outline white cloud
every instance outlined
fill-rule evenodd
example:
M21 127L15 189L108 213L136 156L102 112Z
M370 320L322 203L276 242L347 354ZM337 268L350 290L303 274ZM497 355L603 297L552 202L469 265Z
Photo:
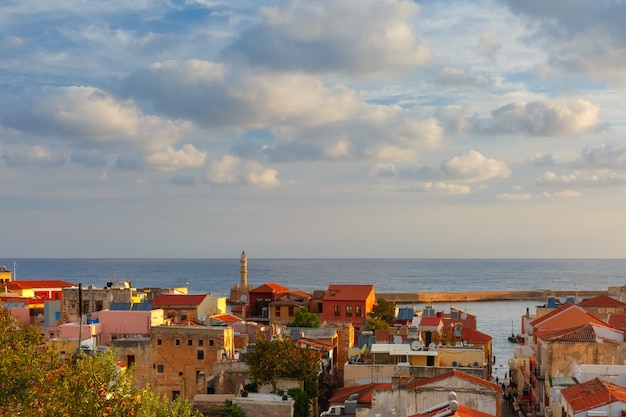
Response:
M596 188L613 187L626 187L626 177L620 176L613 173L605 173L601 175L581 176L573 174L558 175L552 171L548 171L541 176L537 181L537 185L541 186L558 187L569 187L576 186Z
M512 201L521 201L530 200L534 197L529 193L520 193L510 194L504 193L502 194L498 194L495 198L499 200Z
M547 167L556 166L557 164L551 154L545 155L541 153L537 153L531 157L527 158L527 164L534 167Z
M145 158L145 164L148 166L161 171L171 171L183 168L194 167L199 167L203 165L207 156L207 152L202 152L197 149L191 144L186 144L178 149L169 148L164 151L152 153Z
M472 150L466 153L452 157L441 164L441 171L446 178L461 180L471 182L479 181L496 178L506 178L512 173L505 162L486 158L481 153Z
M245 184L260 188L269 188L279 186L278 174L277 170L265 167L258 163L254 162L243 162L237 158L231 155L226 155L219 160L212 162L209 166L206 175L206 179L210 184L217 185L238 185Z
M387 75L413 69L422 65L431 57L431 51L428 43L415 34L414 23L420 7L413 2L392 0L363 0L357 5L351 0L339 0L316 2L293 0L277 6L266 6L261 8L261 22L243 33L227 51L230 56L244 59L252 65L280 70L316 72L344 72L356 75Z
M574 136L598 126L598 107L584 100L579 99L561 98L533 102L529 103L523 102L513 103L492 111L494 123L490 130L500 133L519 133L537 136L556 136L567 137Z
M7 126L16 130L38 136L53 136L65 141L71 141L83 146L129 146L137 149L156 150L176 142L185 124L162 119L156 116L145 115L131 100L119 101L104 91L96 88L75 86L44 90L39 97L32 96L22 99L10 108L6 108L2 121Z
M626 147L613 144L605 144L594 148L586 148L582 150L578 159L567 164L572 168L581 169L601 170L603 169L626 170Z

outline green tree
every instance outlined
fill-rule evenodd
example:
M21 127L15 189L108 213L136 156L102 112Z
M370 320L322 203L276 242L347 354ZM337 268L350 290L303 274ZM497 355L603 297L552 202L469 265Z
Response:
M293 321L287 324L288 327L297 327L316 328L320 328L320 322L319 317L317 314L309 312L305 306L295 312Z
M211 410L212 414L217 413L227 415L231 417L245 417L245 413L243 409L233 404L231 400L226 400L224 407Z
M183 400L169 402L165 397L152 392L149 388L139 389L133 388L133 370L124 371L116 364L114 352L109 350L97 355L78 354L68 359L63 359L57 350L43 345L43 338L36 328L29 326L19 326L7 309L0 309L0 393L0 416L41 417L71 416L76 417L124 416L145 417L189 417L202 415L194 411L190 403Z
M380 298L378 298L373 310L369 315L370 318L367 322L364 329L369 331L382 330L387 330L393 323L396 317L396 303Z
M304 391L298 388L293 388L288 390L288 394L293 398L294 402L294 417L309 417L311 413L311 400Z
M250 377L258 384L271 383L275 391L277 387L277 380L282 377L287 378L298 378L304 380L304 389L310 400L318 395L318 376L320 372L320 357L318 352L306 347L302 347L289 338L283 338L270 341L266 339L259 339L254 347L254 351L243 353L242 358L248 366Z

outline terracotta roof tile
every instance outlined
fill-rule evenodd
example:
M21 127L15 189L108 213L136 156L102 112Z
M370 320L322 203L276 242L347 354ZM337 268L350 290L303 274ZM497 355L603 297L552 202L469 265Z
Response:
M603 294L595 297L584 300L578 304L579 306L588 307L626 307L626 303L620 301Z
M370 284L366 284L362 285L358 284L349 285L331 284L325 294L324 301L329 300L356 301L365 300L370 294L374 292L374 286Z
M208 294L161 294L153 300L153 306L189 306L198 305L204 301Z
M225 313L221 314L218 314L210 316L211 321L218 321L226 323L237 322L242 321L242 319L238 317L231 314Z
M530 324L535 330L552 327L553 328L560 327L558 328L572 327L588 323L595 323L601 325L608 326L608 324L602 320L578 306L573 304L565 304L545 315L532 321Z
M490 388L501 394L503 393L502 388L497 384L491 382L484 379L473 376L457 370L453 368L453 370L430 378L419 380L407 385L406 388L408 390L414 389L437 381L441 381L449 378L456 377L482 385L482 386Z
M435 415L438 415L447 411L449 412L448 416L469 417L493 417L493 415L474 409L459 404L455 413L447 406L433 410L432 412L424 414L414 414L407 417L426 417Z
M12 281L7 284L8 289L26 289L49 288L47 289L56 288L73 287L77 287L77 284L75 284L61 280L21 280L19 281Z
M441 317L421 317L420 321L419 322L419 326L438 327L442 326L442 321Z
M624 313L612 313L608 316L607 320L607 323L615 328L622 330L626 330L626 314Z
M377 390L392 389L392 383L370 383L367 384L341 388L337 389L334 395L330 398L329 402L332 404L343 403L353 394L358 394L357 399L357 404L371 404L372 398L372 391Z
M595 379L563 389L561 392L562 397L567 401L572 408L574 413L578 413L600 407L617 401L626 403L626 388L622 387L603 381L596 377Z
M268 293L272 292L277 294L281 294L289 292L289 288L280 285L272 282L269 282L250 290L250 293Z
M461 338L471 343L487 343L492 341L492 337L477 330L471 328L463 327L461 331Z
M558 329L540 329L536 331L537 338L553 342L559 341L570 342L596 342L597 338L593 326L589 323L587 323L582 325L568 328Z

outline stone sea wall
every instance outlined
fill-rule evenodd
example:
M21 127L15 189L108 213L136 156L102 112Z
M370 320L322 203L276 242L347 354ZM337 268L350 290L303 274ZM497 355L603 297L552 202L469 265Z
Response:
M425 303L458 302L465 301L469 302L486 301L528 300L545 301L548 296L562 297L573 296L588 298L603 294L610 295L608 291L558 291L541 289L530 291L498 291L476 292L425 292L403 293L377 293L375 297L398 303Z

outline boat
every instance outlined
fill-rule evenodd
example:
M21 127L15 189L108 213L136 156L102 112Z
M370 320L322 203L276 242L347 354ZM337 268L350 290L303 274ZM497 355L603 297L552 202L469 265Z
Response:
M510 334L512 335L508 337L509 342L514 343L520 344L524 344L525 343L525 339L524 338L521 334L516 334L518 335Z

